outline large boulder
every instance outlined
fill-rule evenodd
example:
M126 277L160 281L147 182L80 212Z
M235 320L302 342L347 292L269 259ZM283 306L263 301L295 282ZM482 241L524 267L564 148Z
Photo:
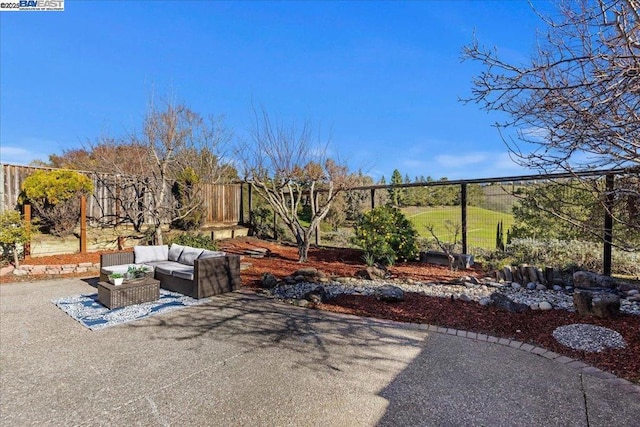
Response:
M375 290L374 295L377 299L382 301L389 302L400 302L404 300L404 291L400 288L396 286L390 285L383 285Z
M612 294L607 294L597 297L593 298L592 302L592 306L593 314L601 318L609 318L618 316L620 313L620 297L616 295Z
M504 310L515 313L520 313L525 312L530 310L530 308L527 304L518 303L512 300L504 294L497 292L495 292L490 295L489 305Z
M597 274L592 272L586 271L577 271L573 273L573 287L581 289L592 289L613 288L615 287L615 283L611 277Z
M576 289L573 294L573 303L575 309L578 314L584 316L592 314L592 293L588 291Z
M579 315L585 316L592 315L602 318L610 318L619 315L620 311L620 297L614 294L604 294L595 296L592 292L584 290L575 290L573 296L574 306Z

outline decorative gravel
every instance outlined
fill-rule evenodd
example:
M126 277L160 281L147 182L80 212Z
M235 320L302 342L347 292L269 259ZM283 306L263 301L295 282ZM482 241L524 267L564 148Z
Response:
M352 279L345 283L331 282L321 284L329 298L341 295L373 295L376 288L389 284L399 287L406 292L416 292L423 295L447 298L462 299L477 302L484 305L488 303L490 295L495 292L502 292L515 302L528 305L533 309L537 309L540 303L546 302L550 304L552 308L574 311L572 292L564 290L529 290L523 287L487 281L475 283L467 282L459 284L429 282L423 283L419 282L407 283L400 281L377 281ZM320 284L304 282L299 282L294 284L281 284L267 292L276 298L284 300L297 300L303 298L304 294L316 288ZM640 315L640 302L622 299L620 309L621 313Z
M566 346L576 350L581 350L589 352L600 352L609 348L626 348L626 343L621 335L617 332L607 328L599 326L587 324L573 324L562 326L555 329L552 335L557 341Z

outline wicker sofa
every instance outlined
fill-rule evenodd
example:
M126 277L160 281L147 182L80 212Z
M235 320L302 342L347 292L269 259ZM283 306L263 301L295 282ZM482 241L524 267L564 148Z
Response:
M160 281L161 288L193 297L198 299L236 290L240 287L240 256L217 251L213 251L173 244L174 245L135 246L133 252L121 252L101 254L100 281L106 281L111 273L126 273L130 266L145 266L149 275Z

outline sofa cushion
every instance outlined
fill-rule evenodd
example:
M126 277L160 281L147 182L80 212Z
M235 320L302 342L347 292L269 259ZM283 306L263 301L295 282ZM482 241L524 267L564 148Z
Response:
M197 258L200 259L215 257L221 257L225 256L225 252L221 251L218 251L204 250L200 256Z
M155 245L151 246L134 246L135 260L136 264L141 264L149 262L158 261L164 261L168 260L168 254L169 250L168 245Z
M193 266L194 262L202 253L205 250L201 248L196 248L185 246L183 250L178 259L178 262L182 264Z
M156 272L167 275L172 275L174 271L183 271L192 272L194 267L172 261L165 261L161 262L154 263L154 267Z
M171 261L175 261L177 262L185 246L177 244L172 244L169 249L168 256L168 260Z
M187 280L189 280L193 281L194 277L193 269L190 270L192 271L185 271L177 270L172 272L172 275L175 277Z

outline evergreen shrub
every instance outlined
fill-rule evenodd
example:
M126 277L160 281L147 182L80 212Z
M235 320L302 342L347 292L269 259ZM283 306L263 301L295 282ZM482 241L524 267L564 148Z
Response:
M363 249L365 253L365 258L386 265L391 265L396 261L414 260L418 253L417 240L418 234L412 223L404 215L400 210L391 206L381 206L362 215L355 223L355 235L352 240L353 244Z
M201 248L209 250L217 250L218 248L217 243L208 236L200 233L192 233L186 232L178 235L174 237L170 240L170 244L176 244L185 246L189 246L197 248Z
M2 258L5 259L12 258L16 267L18 263L18 259L21 254L21 249L19 245L23 244L29 241L30 237L29 229L24 222L19 212L14 210L8 210L0 214L0 247L2 251Z
M79 172L68 170L38 170L27 177L22 184L22 191L19 200L21 204L32 204L34 218L38 218L38 224L42 231L58 236L65 236L71 234L79 219L80 213L80 200L82 196L88 197L93 191L93 183L90 178Z

